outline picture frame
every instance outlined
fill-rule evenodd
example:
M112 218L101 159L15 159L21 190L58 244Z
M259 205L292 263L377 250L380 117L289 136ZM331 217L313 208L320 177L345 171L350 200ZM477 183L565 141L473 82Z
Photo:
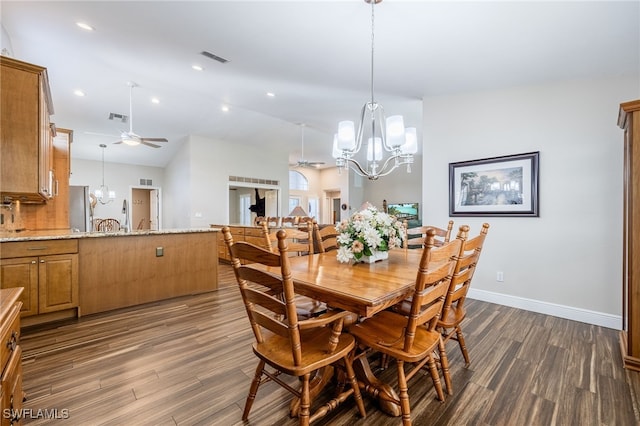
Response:
M480 159L476 160L449 163L449 216L486 216L539 217L539 151L527 153Z

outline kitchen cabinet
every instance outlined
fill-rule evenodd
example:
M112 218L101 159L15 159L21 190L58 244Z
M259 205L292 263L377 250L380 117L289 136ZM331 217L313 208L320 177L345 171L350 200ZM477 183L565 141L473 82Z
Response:
M25 287L21 298L22 306L21 316L24 318L57 312L70 311L76 316L79 304L78 273L79 269L78 260L78 240L45 240L43 241L9 242L0 244L0 254L1 288ZM39 321L29 321L25 321L34 323Z
M54 173L53 190L54 197L46 202L46 204L26 204L20 206L22 220L24 228L31 230L37 230L41 229L52 230L70 229L69 212L69 201L70 159L71 146L73 139L73 131L68 129L56 128L56 133L53 139L53 169Z
M23 288L14 288L10 289L0 289L0 426L6 426L20 424L21 409L25 396L22 389L22 371L20 337L20 309L21 303L19 298Z
M12 201L20 201L24 203L43 203L54 196L53 151L52 131L49 119L53 110L46 68L9 58L0 56L0 107L2 111L0 122L0 193L3 202Z
M263 235L263 230L261 227L251 226L245 226L229 225L230 231L235 242L240 241L245 241L258 246L263 247L265 246L265 239ZM222 232L218 232L218 237L217 244L218 258L225 261L230 262L230 257L224 239ZM222 228L227 225L210 225L210 227L223 229Z
M640 371L640 100L620 104L618 126L624 130L623 203L623 257L622 262L623 328L620 334L620 341L623 360L625 367L632 370Z

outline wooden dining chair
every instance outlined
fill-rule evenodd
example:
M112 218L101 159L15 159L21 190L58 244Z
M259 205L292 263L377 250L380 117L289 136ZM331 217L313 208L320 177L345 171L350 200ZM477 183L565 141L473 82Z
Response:
M101 232L116 232L120 230L120 223L117 219L111 218L104 219L100 219L96 221L96 231Z
M302 321L298 320L294 287L289 264L286 231L280 230L277 234L277 253L272 252L243 241L234 242L229 226L222 230L255 340L253 351L259 360L244 408L242 420L246 422L260 385L268 381L273 381L286 389L299 399L300 404L297 413L300 425L306 425L325 415L353 394L361 417L367 416L352 365L355 340L352 335L342 332L344 317L349 313L345 311L334 311L313 319ZM310 380L315 372L330 365L344 371L343 375L350 386L346 387L341 383L335 396L328 402L311 413L312 399L315 394L310 391ZM279 269L282 278L251 268L251 263L258 263ZM282 373L300 378L300 389L295 389L280 377Z
M333 250L337 250L338 246L337 237L339 234L334 225L328 225L320 228L316 220L313 220L313 232L316 252L321 253Z
M464 238L454 271L454 273L443 306L442 313L437 323L437 327L441 332L444 343L452 339L458 341L459 346L465 360L466 367L470 364L470 360L461 326L462 322L466 316L465 301L483 246L489 227L489 223L484 223L479 234L472 238ZM465 232L468 234L469 227L466 226Z
M438 248L434 247L435 230L429 228L419 266L409 315L407 316L388 310L383 311L349 328L349 332L355 336L360 347L365 347L382 353L396 360L398 380L399 398L391 402L401 407L403 425L411 425L410 404L407 383L423 366L427 365L439 400L444 402L444 394L436 361L439 361L448 394L451 387L451 382L444 344L436 326L455 265L455 258L460 249L461 241L456 239ZM405 363L410 365L409 371L405 373ZM365 351L357 356L367 356Z
M305 229L291 228L286 228L286 236L288 248L287 256L297 256L314 254L313 227L309 227ZM296 298L299 319L305 319L317 316L327 311L327 305L321 301L302 295L297 295ZM278 230L270 232L264 224L262 228L262 233L264 241L264 247L268 249L272 252L277 252L277 238Z
M436 247L438 247L450 241L450 239L454 223L453 219L449 221L446 229L430 225L408 228L408 221L404 220L404 225L406 232L406 236L404 246L404 248L422 248L426 234L426 230L430 228L435 230L435 236L434 243Z

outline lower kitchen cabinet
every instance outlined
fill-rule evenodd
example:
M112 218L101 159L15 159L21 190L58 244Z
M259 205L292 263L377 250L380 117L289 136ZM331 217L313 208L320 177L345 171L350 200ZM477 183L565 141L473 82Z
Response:
M25 397L22 388L22 369L20 339L20 299L21 288L14 288L10 289L0 289L0 426L5 426L21 424L22 405Z
M79 304L78 273L78 247L76 239L67 241L23 242L3 243L0 249L1 256L0 263L1 278L0 283L0 288L24 287L21 300L23 304L21 314L22 318L77 308ZM24 257L22 255L31 253L41 253L41 255Z

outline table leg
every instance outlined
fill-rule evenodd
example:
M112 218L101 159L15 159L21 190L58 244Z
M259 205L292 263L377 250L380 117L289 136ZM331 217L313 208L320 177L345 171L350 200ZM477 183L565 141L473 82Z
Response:
M396 401L399 401L399 397L392 387L376 378L372 371L365 352L356 357L353 363L353 368L361 389L372 397L377 399L381 410L391 416L397 417L401 415L401 411L400 407Z

